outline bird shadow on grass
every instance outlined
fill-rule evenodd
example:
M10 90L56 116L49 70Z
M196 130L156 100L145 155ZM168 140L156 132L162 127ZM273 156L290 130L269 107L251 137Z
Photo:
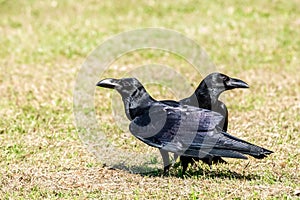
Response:
M202 169L198 170L189 170L184 174L182 174L182 170L177 170L164 175L162 171L160 173L156 173L140 174L143 176L164 176L175 177L185 179L185 178L189 178L200 179L198 178L205 179L212 179L216 178L223 179L233 179L252 180L257 180L261 178L259 175L255 174L251 174L239 173L234 171L222 169L223 170L213 170L205 169Z
M163 173L163 170L159 168L155 167L143 166L131 166L129 167L123 164L119 164L114 166L110 168L113 169L117 169L129 172L133 174L137 174L144 177L175 177L183 179L188 178L206 178L210 178L233 179L252 180L256 180L261 179L261 176L260 176L256 174L250 174L242 172L241 173L227 169L212 169L212 170L206 167L198 169L191 168L184 174L182 174L182 169L179 167L175 167L171 169L168 173Z
M109 168L112 169L116 169L128 172L134 174L139 174L143 176L161 176L163 175L162 170L161 170L157 167L152 167L145 165L133 165L129 166L122 163L118 163L120 164L116 164Z
M200 170L196 170L192 171L190 170L184 175L180 174L182 178L183 177L200 178L210 178L215 179L213 178L226 179L233 179L252 180L257 180L261 178L259 175L255 174L251 174L241 173L227 169L209 170L211 169L204 169Z

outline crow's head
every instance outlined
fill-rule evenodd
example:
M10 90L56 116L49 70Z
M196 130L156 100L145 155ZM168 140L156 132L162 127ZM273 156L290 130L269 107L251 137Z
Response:
M229 90L236 88L249 88L249 85L245 82L239 79L233 78L221 73L214 73L210 74L202 81L206 86L208 89L215 90L220 93L224 91Z
M120 94L122 98L124 105L126 115L129 120L131 120L142 113L143 113L145 108L149 107L149 104L155 101L147 92L141 83L135 78L126 78L118 79L109 78L99 81L96 85L96 86L108 88L117 90Z
M135 78L126 78L118 79L108 78L100 81L96 84L96 86L108 88L117 90L121 95L123 97L135 96L138 93L143 93L145 90L141 83Z

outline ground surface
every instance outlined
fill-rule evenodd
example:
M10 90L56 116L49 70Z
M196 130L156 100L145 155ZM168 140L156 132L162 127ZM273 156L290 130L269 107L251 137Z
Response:
M262 198L295 199L299 198L300 139L299 135L300 121L300 2L296 0L288 1L185 1L181 3L172 1L163 1L158 6L152 1L123 1L116 3L112 1L100 2L89 0L80 3L76 1L16 1L0 0L0 119L0 199L77 199L96 198L137 199L176 199L232 199ZM193 39L203 47L217 67L217 71L245 80L252 87L248 90L236 90L227 93L226 100L230 113L230 133L276 152L268 158L263 160L255 160L251 158L247 161L229 160L227 165L214 166L212 170L201 164L189 169L186 177L180 177L180 167L172 169L169 176L162 176L160 172L149 174L133 174L123 170L113 170L105 166L84 148L76 130L73 115L73 90L76 76L87 55L106 39L117 33L144 27L163 27L176 30ZM188 64L178 57L156 51L134 52L117 60L107 72L106 76L121 77L130 68L144 64L159 63L171 66L190 80L195 88L202 77L188 70ZM97 90L95 94L97 109L97 119L101 121L100 125L113 134L128 134L117 126L111 115L110 93ZM148 85L147 89L155 98L162 99L172 98L174 94L163 86ZM140 142L136 148L142 148Z

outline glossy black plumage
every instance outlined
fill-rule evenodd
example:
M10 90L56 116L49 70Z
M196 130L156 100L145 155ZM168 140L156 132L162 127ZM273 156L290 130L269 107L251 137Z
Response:
M166 152L170 152L188 157L193 157L211 159L216 156L247 159L244 154L250 155L256 158L263 158L273 152L249 143L230 135L217 127L224 118L221 114L205 109L199 108L192 106L182 105L178 102L168 100L169 104L163 102L157 101L150 96L140 82L134 78L125 78L123 79L105 79L97 83L97 86L115 89L121 94L125 109L126 115L131 122L129 128L131 133L137 138L150 146L158 148Z
M249 88L248 84L241 80L229 77L227 75L215 72L210 74L204 78L196 89L194 93L190 97L180 100L180 104L185 105L189 105L214 111L220 113L223 117L218 126L224 131L226 132L228 127L228 111L226 105L221 101L219 99L220 94L225 91L237 88ZM187 157L181 156L180 158L183 169L183 173L184 173L189 163L193 163L195 161L201 160L211 166L212 163L227 163L220 156L216 156L211 159L202 158L194 157ZM165 152L161 151L161 153L164 158L164 170L165 172L170 168L169 155ZM170 105L172 104L172 101L161 101ZM174 157L177 158L176 154Z

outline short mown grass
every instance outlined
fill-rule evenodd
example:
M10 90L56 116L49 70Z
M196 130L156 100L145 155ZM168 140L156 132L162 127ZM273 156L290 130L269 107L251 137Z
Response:
M300 5L298 0L286 1L181 1L163 1L159 3L152 1L98 1L90 0L79 2L70 0L58 1L30 1L0 0L0 137L0 199L84 199L88 198L121 199L259 199L299 199L300 141L299 137L300 123ZM205 49L211 60L217 65L216 70L244 80L251 86L249 90L234 90L226 93L225 99L230 113L229 133L276 152L264 160L239 160L227 159L229 164L214 166L212 170L200 163L190 168L185 176L181 178L181 168L175 166L167 177L158 170L152 173L133 174L125 170L112 169L86 149L79 137L74 121L73 110L73 92L77 74L86 57L105 40L117 33L147 27L162 27L176 30L193 39ZM152 50L142 50L129 53L118 59L98 78L125 76L138 67L155 63L169 66L192 83L194 89L203 78L197 73L181 58L170 53ZM112 118L111 98L115 93L97 88L95 95L95 105L100 128L109 132L115 143L136 153L145 150L144 145L133 138L128 139L129 133L126 129L126 124L121 126ZM162 85L149 84L147 88L156 99L179 99L174 89Z

